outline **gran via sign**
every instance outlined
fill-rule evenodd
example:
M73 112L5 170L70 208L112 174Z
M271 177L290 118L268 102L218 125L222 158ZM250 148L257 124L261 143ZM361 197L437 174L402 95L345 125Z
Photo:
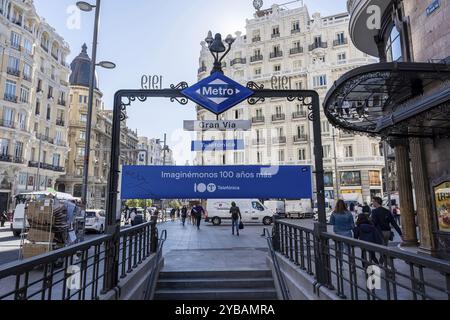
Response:
M219 72L216 72L209 77L201 81L195 85L182 91L182 94L206 109L217 115L223 113L243 101L252 96L254 92L229 78Z
M184 131L195 131L199 132L206 131L245 131L250 130L252 125L251 121L245 120L237 120L229 121L231 120L214 121L210 121L204 120L206 121L184 121Z

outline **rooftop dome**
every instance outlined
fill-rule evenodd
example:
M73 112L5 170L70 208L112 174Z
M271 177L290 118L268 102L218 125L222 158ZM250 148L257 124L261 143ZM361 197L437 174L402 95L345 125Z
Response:
M70 66L72 71L69 79L70 85L82 86L89 87L90 77L91 59L87 53L87 45L83 44L81 53L73 60ZM95 81L95 88L98 89L98 79L96 74Z

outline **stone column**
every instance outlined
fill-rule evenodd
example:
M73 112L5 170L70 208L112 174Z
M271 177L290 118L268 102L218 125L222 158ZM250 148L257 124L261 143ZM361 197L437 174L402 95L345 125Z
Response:
M404 246L418 246L417 232L414 211L414 204L412 188L410 163L408 145L409 143L407 139L397 139L391 141L391 143L395 149L396 164L397 172L401 217L403 236L404 239L401 245Z
M425 155L423 151L423 141L418 138L410 139L411 162L414 182L416 199L418 223L420 232L420 250L425 253L432 254L436 253L437 249L437 245L436 240L433 234L433 212L431 196L429 185L428 173L427 172Z

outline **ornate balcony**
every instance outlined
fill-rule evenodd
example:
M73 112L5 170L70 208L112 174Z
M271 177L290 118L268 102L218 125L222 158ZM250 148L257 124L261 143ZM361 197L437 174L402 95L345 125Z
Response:
M250 57L250 62L254 62L263 61L263 55L255 55Z
M236 58L234 59L230 62L231 67L232 66L238 64L246 64L246 58Z
M17 103L18 97L14 95L12 95L5 93L4 96L4 100L7 101L15 103Z
M299 119L306 118L307 116L307 115L306 111L297 111L299 112L295 112L292 114L292 118L295 119Z
M286 136L277 136L279 137L275 137L272 139L272 143L275 144L286 144L287 140Z
M280 33L273 33L271 36L272 39L277 38L281 37L280 36Z
M272 122L281 121L285 121L286 117L285 114L274 114L276 115L272 115Z
M7 74L12 75L18 77L20 77L21 73L20 70L8 67L7 70Z
M319 48L327 48L328 46L327 42L319 42L321 43L316 43L309 45L309 51L312 51Z
M282 51L278 51L276 52L271 52L270 55L270 59L279 58L279 57L283 57L283 53Z
M252 123L256 124L259 123L265 123L265 118L264 116L260 116L258 117L253 117L252 119Z
M253 141L252 139L252 144L257 146L261 145L265 145L266 144L266 140L264 139L254 139Z
M296 54L300 54L304 52L303 47L297 47L290 49L290 54L292 55Z
M252 42L255 43L256 42L260 42L261 41L261 37L259 36L255 36L257 37L252 38Z
M300 135L296 135L293 137L294 143L305 142L309 141L308 140L308 135L304 134Z
M345 39L337 39L333 41L333 46L339 46L348 44L348 38L343 38Z
M301 32L301 30L299 29L292 29L291 32L291 34L296 34Z

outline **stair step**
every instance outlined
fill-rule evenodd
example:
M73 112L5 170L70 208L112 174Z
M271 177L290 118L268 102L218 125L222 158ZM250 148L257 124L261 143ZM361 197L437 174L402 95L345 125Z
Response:
M228 279L235 279L262 278L268 278L272 277L272 272L269 270L251 270L233 271L229 271L225 270L223 271L192 271L174 272L170 272L164 271L160 273L159 278L160 279L211 279L213 278L218 279L226 277Z
M193 289L198 288L202 288L206 289L211 288L230 288L228 289L237 288L264 288L262 287L270 288L274 288L274 282L272 278L267 277L265 278L241 278L237 279L229 278L209 278L211 279L204 278L174 279L160 279L158 282L158 289L178 289L188 288Z
M154 298L156 300L276 300L277 297L275 289L208 289L192 290L156 290Z

